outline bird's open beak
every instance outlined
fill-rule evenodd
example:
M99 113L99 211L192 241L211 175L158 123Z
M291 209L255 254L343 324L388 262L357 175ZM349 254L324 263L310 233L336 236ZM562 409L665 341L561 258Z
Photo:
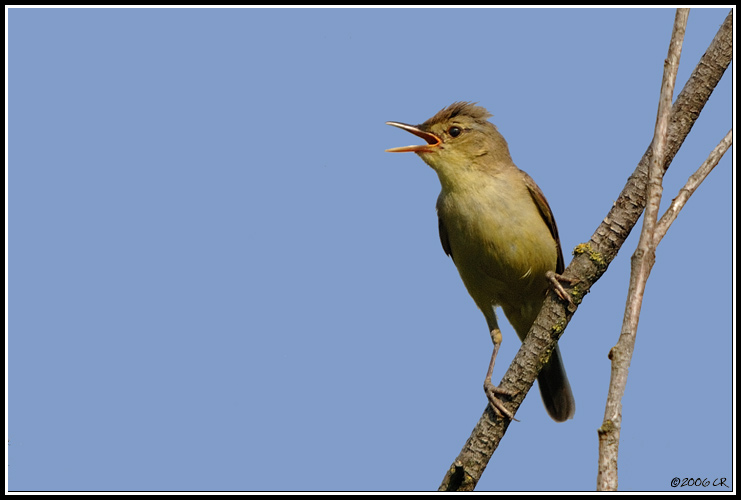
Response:
M400 128L409 132L425 140L429 144L423 145L414 145L402 147L398 147L385 150L387 152L431 152L435 151L442 141L439 137L431 133L421 130L414 126L398 122L389 121L385 124Z

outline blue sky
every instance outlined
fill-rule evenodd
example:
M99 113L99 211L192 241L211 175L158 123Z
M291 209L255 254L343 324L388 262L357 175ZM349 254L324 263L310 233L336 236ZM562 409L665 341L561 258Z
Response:
M435 490L487 405L482 386L492 348L486 325L439 243L434 205L440 187L434 172L413 154L388 154L383 149L415 143L417 138L384 124L388 119L418 124L455 100L479 101L508 141L514 161L539 183L555 213L567 262L575 245L589 240L651 141L662 72L674 15L670 9L13 9L8 15L8 487L17 490ZM661 243L648 285L624 404L618 480L621 490L730 490L724 487L671 488L672 478L724 478L733 486L732 165L730 152L695 194ZM557 425L546 414L536 390L530 392L478 485L478 490L594 490L596 482L597 433L603 417L610 366L607 356L620 331L632 253L639 234L635 230L616 260L580 306L560 343L577 404L576 419ZM665 205L732 126L732 66L726 73L672 165L665 182ZM728 13L728 8L691 10L677 83L678 93ZM520 344L501 314L504 339L494 376L497 383Z

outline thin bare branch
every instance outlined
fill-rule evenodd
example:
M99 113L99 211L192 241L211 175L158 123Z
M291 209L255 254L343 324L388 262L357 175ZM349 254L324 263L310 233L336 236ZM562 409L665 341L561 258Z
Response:
M723 156L730 147L732 143L732 128L708 156L708 157L695 173L690 176L687 182L672 201L670 206L658 222L656 228L656 235L657 243L665 236L668 229L675 219L690 197L718 163Z
M677 9L668 55L665 63L653 142L653 155L650 163L646 211L644 215L642 230L636 250L632 257L630 281L620 338L610 353L611 365L611 376L603 423L598 432L599 444L597 487L598 491L617 491L618 483L617 465L622 419L622 402L627 382L628 373L634 349L637 330L646 284L655 260L655 252L657 241L654 236L663 187L662 182L671 103L676 76L678 69L689 9Z

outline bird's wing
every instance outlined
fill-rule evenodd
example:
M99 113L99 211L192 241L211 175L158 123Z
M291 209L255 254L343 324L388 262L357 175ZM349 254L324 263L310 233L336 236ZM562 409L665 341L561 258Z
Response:
M454 260L452 254L449 240L446 227L445 226L442 218L438 212L439 230L439 234L442 246L445 254L449 256Z
M556 273L560 274L565 270L565 265L556 222L550 207L544 195L533 179L527 173L523 172L524 176L524 180L532 198L541 214L543 219L551 233L552 236L556 243L558 257L557 262Z

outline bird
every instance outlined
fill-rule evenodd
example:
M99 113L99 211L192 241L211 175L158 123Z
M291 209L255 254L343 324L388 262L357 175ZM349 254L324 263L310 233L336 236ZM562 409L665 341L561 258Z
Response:
M524 340L539 312L550 288L565 300L570 300L557 281L564 269L564 260L554 215L542 191L529 175L514 164L507 143L494 124L487 120L494 115L474 102L454 102L417 126L389 120L386 124L405 130L424 140L427 144L390 148L386 152L414 152L437 173L441 186L436 205L440 241L444 251L453 261L468 292L484 316L494 344L494 348L484 384L485 393L495 412L514 418L499 399L498 394L510 394L492 383L491 379L497 353L502 340L495 308L500 307L520 339ZM538 385L546 411L553 420L560 423L574 417L575 402L558 344L538 376Z

